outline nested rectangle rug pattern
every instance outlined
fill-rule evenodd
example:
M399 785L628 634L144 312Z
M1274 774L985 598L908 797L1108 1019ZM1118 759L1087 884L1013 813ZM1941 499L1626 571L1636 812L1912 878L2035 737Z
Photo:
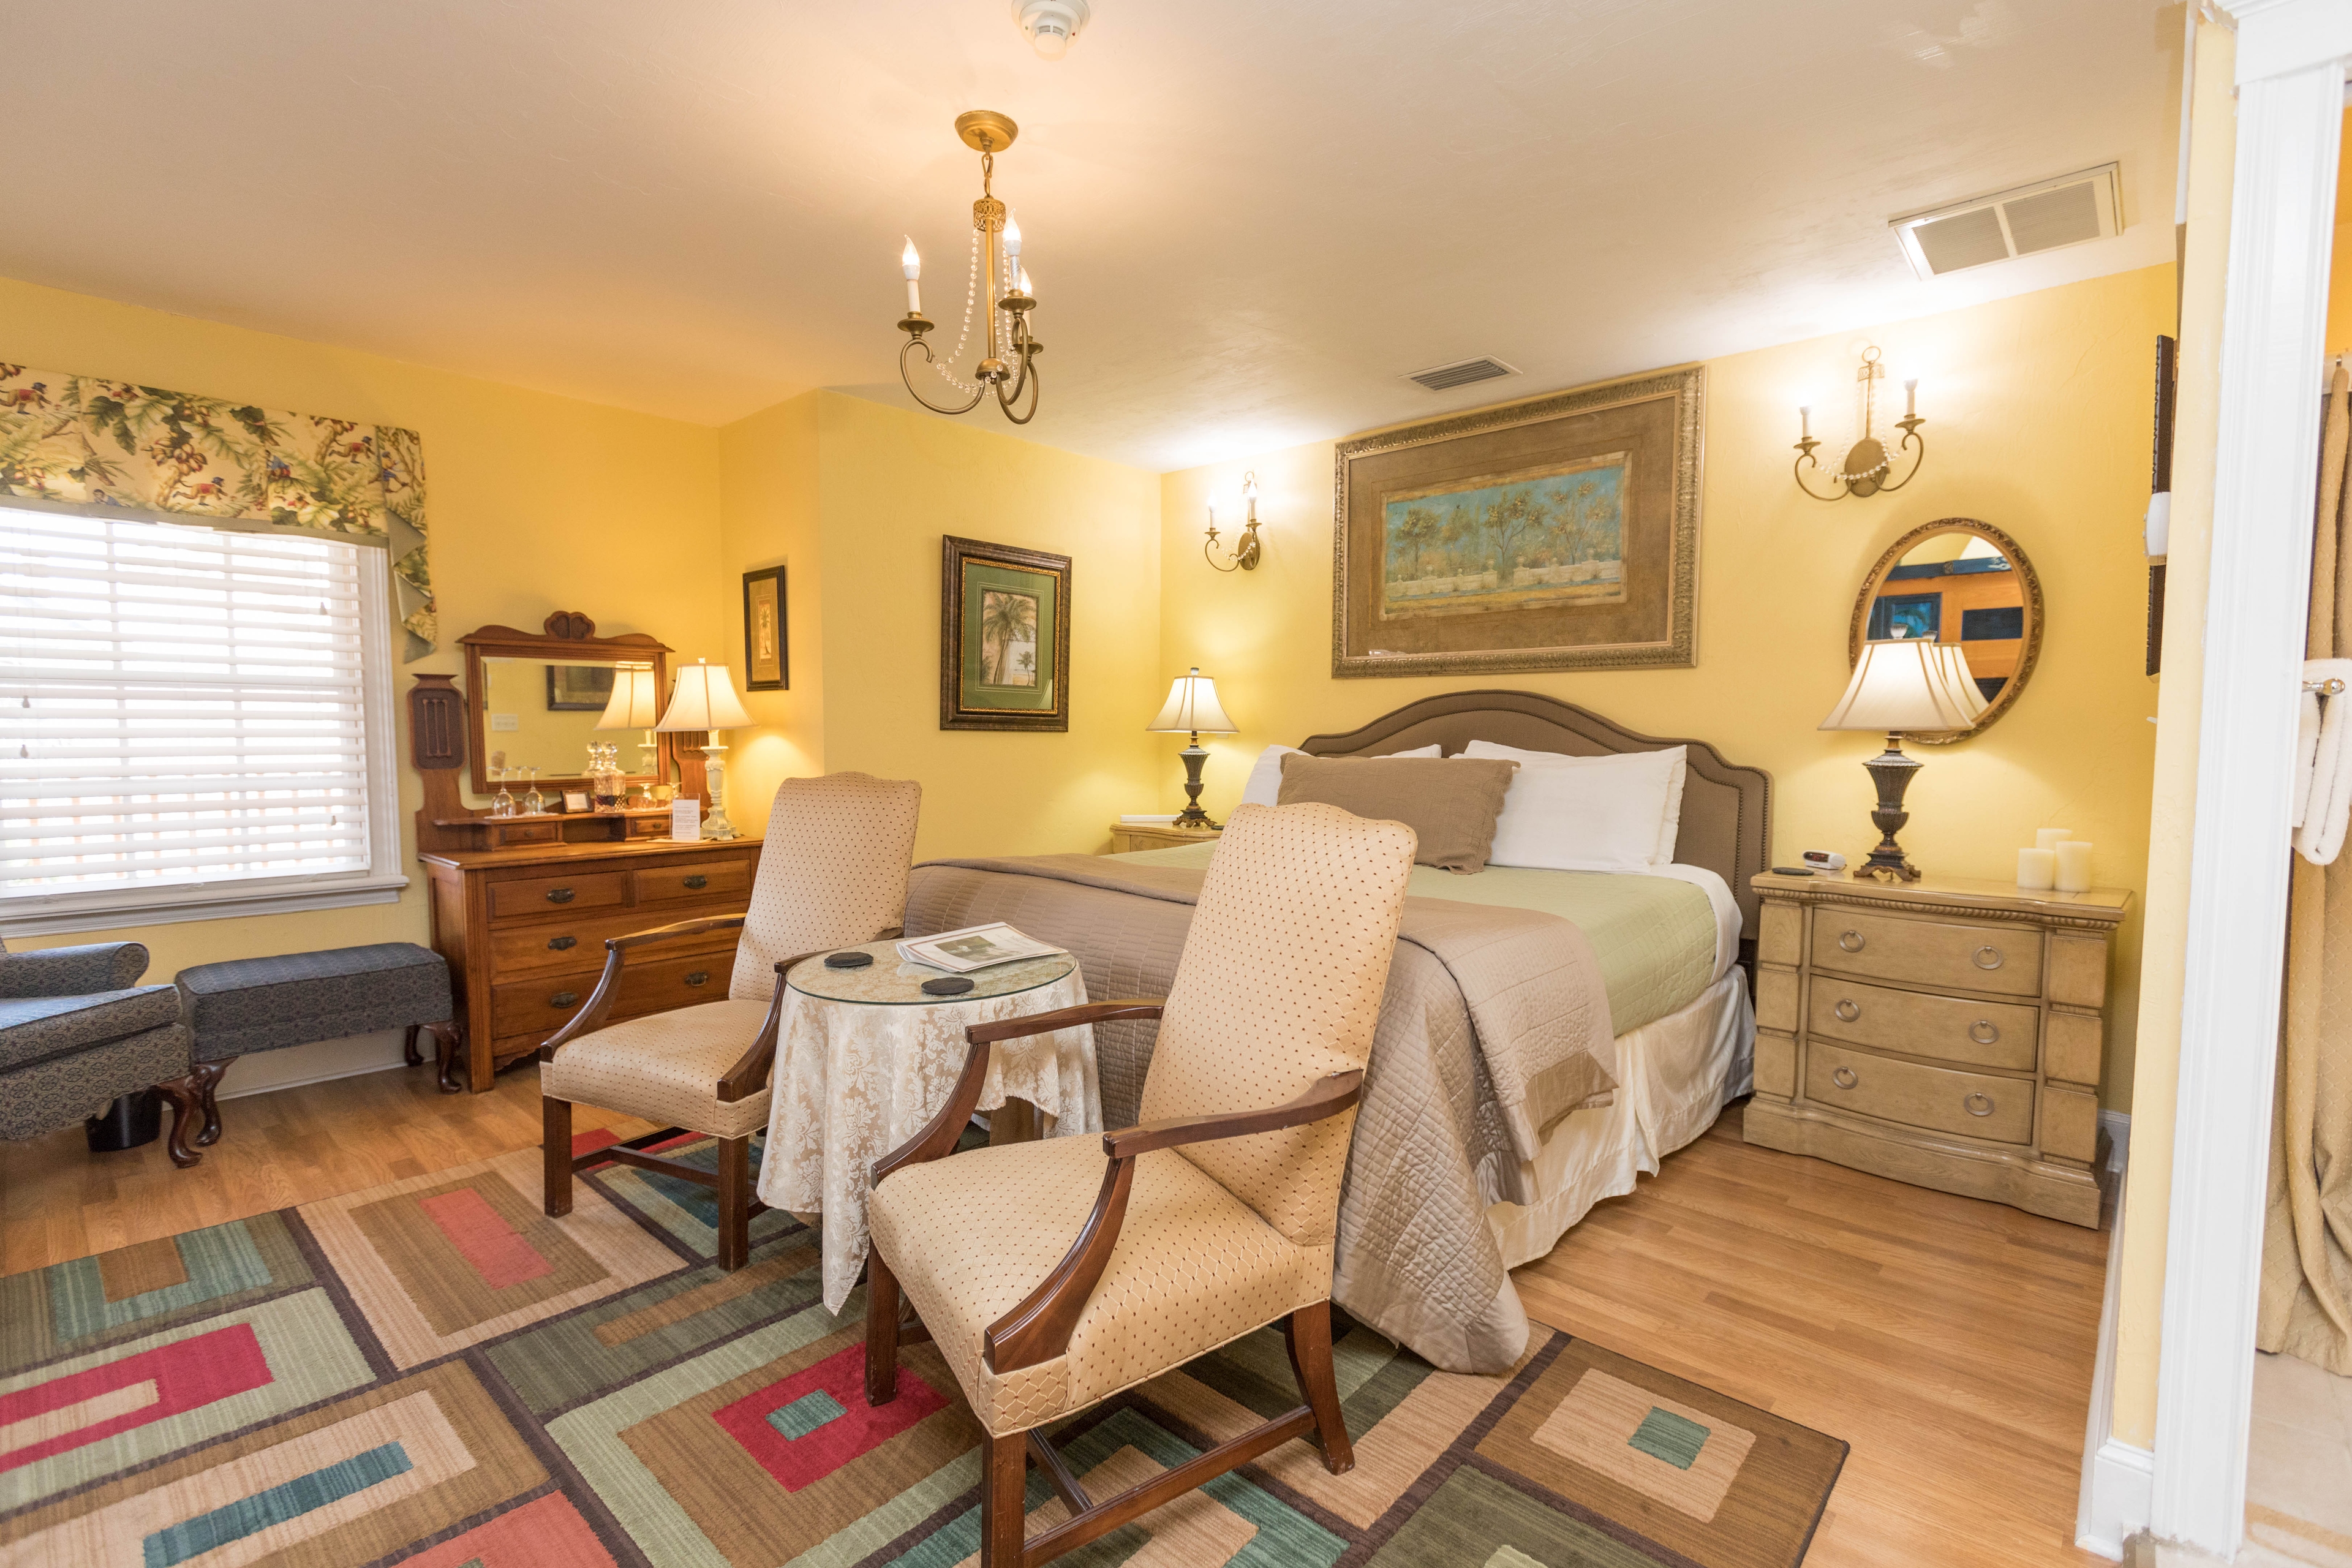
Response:
M752 1262L730 1275L714 1266L716 1207L709 1190L654 1173L606 1165L577 1181L573 1214L551 1220L540 1212L538 1151L530 1151L0 1279L0 1568L345 1568L397 1563L421 1568L954 1568L978 1552L979 1429L935 1347L903 1352L898 1400L876 1409L863 1398L862 1290L837 1319L823 1310L814 1233L781 1212L754 1221ZM1843 1442L1541 1327L1521 1365L1499 1378L1448 1374L1335 1314L1338 1380L1359 1463L1336 1478L1297 1440L1063 1559L1083 1568L1790 1568L1801 1561L1847 1452ZM1095 1497L1133 1485L1299 1403L1279 1333L1267 1329L1059 1425L1054 1436ZM1066 1516L1034 1468L1028 1499L1032 1536ZM715 1166L711 1144L688 1141L671 1152Z

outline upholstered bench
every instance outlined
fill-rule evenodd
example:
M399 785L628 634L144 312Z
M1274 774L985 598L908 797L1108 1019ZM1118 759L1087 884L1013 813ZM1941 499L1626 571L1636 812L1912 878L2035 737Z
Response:
M208 1147L221 1136L215 1086L227 1067L239 1057L395 1027L405 1027L404 1053L411 1066L422 1060L415 1045L420 1028L435 1034L444 1092L457 1092L448 1072L459 1054L450 982L445 960L429 949L408 943L380 944L209 963L183 970L176 978L184 1016L194 1034L192 1078L202 1098L205 1125L194 1142ZM184 1151L176 1123L172 1144L175 1160Z

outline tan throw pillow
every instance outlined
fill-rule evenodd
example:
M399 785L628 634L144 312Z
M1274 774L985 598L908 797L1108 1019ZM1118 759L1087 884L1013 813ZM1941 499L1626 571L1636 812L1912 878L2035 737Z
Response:
M1482 871L1517 762L1455 758L1321 758L1301 752L1283 756L1278 805L1316 802L1332 805L1360 817L1398 821L1412 828L1419 838L1415 862L1465 875Z

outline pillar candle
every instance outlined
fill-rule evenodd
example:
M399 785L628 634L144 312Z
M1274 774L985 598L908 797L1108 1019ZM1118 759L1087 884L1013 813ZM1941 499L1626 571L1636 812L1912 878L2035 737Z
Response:
M2072 837L2071 829L2045 827L2037 831L2036 848L2050 850Z
M2053 889L2055 873L2056 855L2053 850L2046 848L2019 848L2017 883L2021 889L2044 890Z
M2084 892L2092 889L2092 843L2081 841L2067 841L2057 846L2055 850L2056 861L2055 886L2058 891Z

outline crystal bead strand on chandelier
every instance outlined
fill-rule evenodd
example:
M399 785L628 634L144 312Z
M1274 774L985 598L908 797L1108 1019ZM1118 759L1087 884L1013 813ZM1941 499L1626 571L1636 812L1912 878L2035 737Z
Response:
M992 391L1002 412L1013 423L1026 425L1037 412L1040 384L1035 359L1043 348L1029 333L1029 317L1036 303L1021 260L1022 237L1017 220L992 191L994 153L1012 144L1018 129L1009 118L990 110L972 110L957 118L959 137L982 154L982 195L972 205L972 247L963 321L954 352L941 360L925 339L935 325L920 312L919 256L909 236L900 259L908 292L908 313L898 325L908 335L900 355L902 381L918 402L935 412L958 416L977 406ZM922 395L912 374L913 356L919 351L922 360L967 399L959 405L941 405ZM967 381L957 374L976 305L984 327L984 353Z

